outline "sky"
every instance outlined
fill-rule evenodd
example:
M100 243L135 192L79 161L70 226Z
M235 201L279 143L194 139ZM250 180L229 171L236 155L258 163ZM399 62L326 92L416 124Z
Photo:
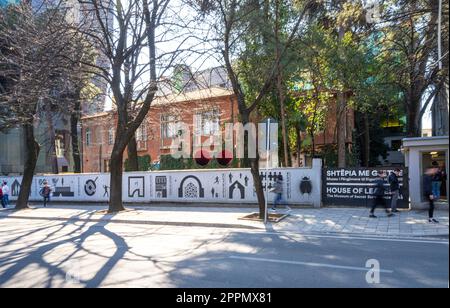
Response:
M190 8L182 4L182 0L172 0L167 12L173 17L177 17L185 22L184 27L180 27L172 30L164 37L165 42L157 43L158 54L174 51L179 48L191 49L195 49L196 53L187 54L176 61L176 63L180 63L188 65L194 71L201 70L222 65L216 58L210 55L201 55L204 49L211 47L205 44L201 44L200 40L196 38L185 39L187 35L194 27L196 36L203 38L207 38L209 29L202 27L202 25L193 21L192 18L195 14ZM426 112L422 120L422 127L425 129L432 129L431 103ZM17 3L21 0L0 0L0 7L13 3ZM141 56L140 63L148 63L148 52L143 52ZM112 106L112 100L108 98L105 105L105 110L110 110ZM171 70L167 70L163 76L171 76ZM141 81L146 84L146 79ZM160 70L159 74L163 74ZM126 3L128 1L122 1ZM161 66L164 67L163 63Z

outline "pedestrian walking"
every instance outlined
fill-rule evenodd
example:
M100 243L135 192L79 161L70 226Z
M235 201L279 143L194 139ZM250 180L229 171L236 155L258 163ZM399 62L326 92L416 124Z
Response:
M279 174L276 179L276 181L272 190L275 194L274 204L272 208L272 210L276 210L277 205L283 204L285 205L287 210L290 211L291 209L283 197L283 190L284 192L283 185L283 178L281 174Z
M397 208L397 204L400 192L400 187L398 178L400 174L401 170L397 168L392 172L391 172L388 178L389 186L390 184L391 204L391 212L394 213L398 212Z
M429 223L438 223L440 222L435 219L434 218L434 210L435 206L434 204L435 196L433 195L432 182L433 178L437 171L437 169L434 165L426 170L424 175L423 176L422 184L423 186L423 193L424 199L428 201L429 203L429 212L428 210L429 218Z
M4 202L3 199L3 194L1 184L0 186L0 201L3 208L5 208Z
M433 162L433 167L435 167L435 173L432 178L432 191L434 198L435 202L439 200L441 196L441 188L442 182L444 178L444 173L443 171L437 162Z
M47 181L46 181L43 183L44 185L42 189L42 193L44 205L45 208L50 201L50 195L52 190L50 186L49 186Z
M370 218L378 218L374 214L376 207L380 206L384 207L388 217L394 216L394 214L389 210L387 206L384 198L385 192L385 181L384 179L386 176L385 172L379 171L377 175L378 175L374 182L375 187L374 190L373 194L375 198L374 202L370 211Z
M3 202L2 207L3 205L5 209L9 204L9 194L10 190L8 186L6 181L3 182L2 190L3 196L2 198Z

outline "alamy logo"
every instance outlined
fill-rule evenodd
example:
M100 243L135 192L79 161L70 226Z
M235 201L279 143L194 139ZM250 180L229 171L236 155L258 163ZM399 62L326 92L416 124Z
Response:
M366 263L366 268L370 268L366 274L366 282L369 284L379 284L380 282L380 264L378 260L374 259L368 259Z
M67 270L65 279L67 283L75 284L79 284L81 280L80 274L81 272L81 266L79 261L77 260L69 260L68 266L68 270Z
M174 159L185 158L190 158L193 152L196 159L201 157L206 151L208 158L227 159L232 159L233 153L235 158L256 158L258 154L261 159L265 160L267 155L273 158L278 154L278 124L271 122L269 126L267 122L259 123L248 123L244 125L241 123L225 123L223 130L218 130L214 134L206 135L202 133L203 130L197 127L197 121L194 116L193 131L190 126L182 122L177 123L177 130L179 133L172 141L170 154Z

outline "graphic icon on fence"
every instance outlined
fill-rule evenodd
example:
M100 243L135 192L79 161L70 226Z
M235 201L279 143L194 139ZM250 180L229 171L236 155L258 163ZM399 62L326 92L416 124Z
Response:
M16 179L11 186L11 195L16 197L19 196L20 189L21 185L18 181L17 179Z
M303 194L311 194L312 190L312 184L310 178L304 176L300 184L300 192Z
M165 176L156 176L155 179L155 183L156 197L159 198L167 198L167 177Z
M74 197L74 192L71 191L71 187L69 186L64 186L64 178L62 178L61 181L61 186L55 186L58 184L59 180L60 179L52 179L55 189L53 193L53 196L56 197L60 196L63 197Z
M143 176L135 177L131 177L131 175L128 179L128 196L131 198L135 197L136 194L138 198L142 198L145 196L144 185L144 178Z
M191 176L186 176L181 182L178 190L178 194L179 198L204 198L204 189L200 181L197 177L190 175Z
M96 182L98 178L97 176L94 180L90 179L86 181L84 188L85 192L88 196L93 196L96 192Z
M229 199L233 199L235 189L236 190L238 191L238 196L240 193L240 199L245 199L245 187L240 182L236 181L229 187Z

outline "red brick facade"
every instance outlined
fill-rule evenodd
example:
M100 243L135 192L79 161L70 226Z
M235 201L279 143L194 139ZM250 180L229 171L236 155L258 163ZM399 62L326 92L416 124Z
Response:
M193 130L194 114L209 114L213 113L218 116L219 126L225 123L229 123L237 120L238 111L237 102L230 90L216 88L209 90L202 90L182 95L160 98L154 102L143 124L137 133L138 156L150 155L152 162L159 161L161 155L170 154L170 146L173 140L170 136L170 130L168 126L175 121L186 123ZM115 129L117 122L115 112L104 112L97 115L82 117L83 164L83 172L109 172L109 159L113 146ZM128 157L125 151L124 160Z
M169 96L155 100L143 124L136 134L139 156L150 155L152 162L160 161L160 156L170 154L170 147L173 139L168 132L168 124L177 121L189 125L191 133L191 148L194 117L197 114L209 114L214 113L218 118L218 127L223 129L223 123L238 122L238 106L234 95L231 91L220 88L213 88L177 95ZM109 159L113 148L115 128L117 124L115 112L110 111L82 118L82 124L83 172L109 172ZM336 107L335 100L332 100L323 132L317 132L315 139L316 150L325 145L336 144ZM354 112L350 108L346 115L347 122L346 139L349 148L352 143L352 134L354 127ZM124 161L127 157L127 151L124 152ZM202 141L207 138L203 136Z

